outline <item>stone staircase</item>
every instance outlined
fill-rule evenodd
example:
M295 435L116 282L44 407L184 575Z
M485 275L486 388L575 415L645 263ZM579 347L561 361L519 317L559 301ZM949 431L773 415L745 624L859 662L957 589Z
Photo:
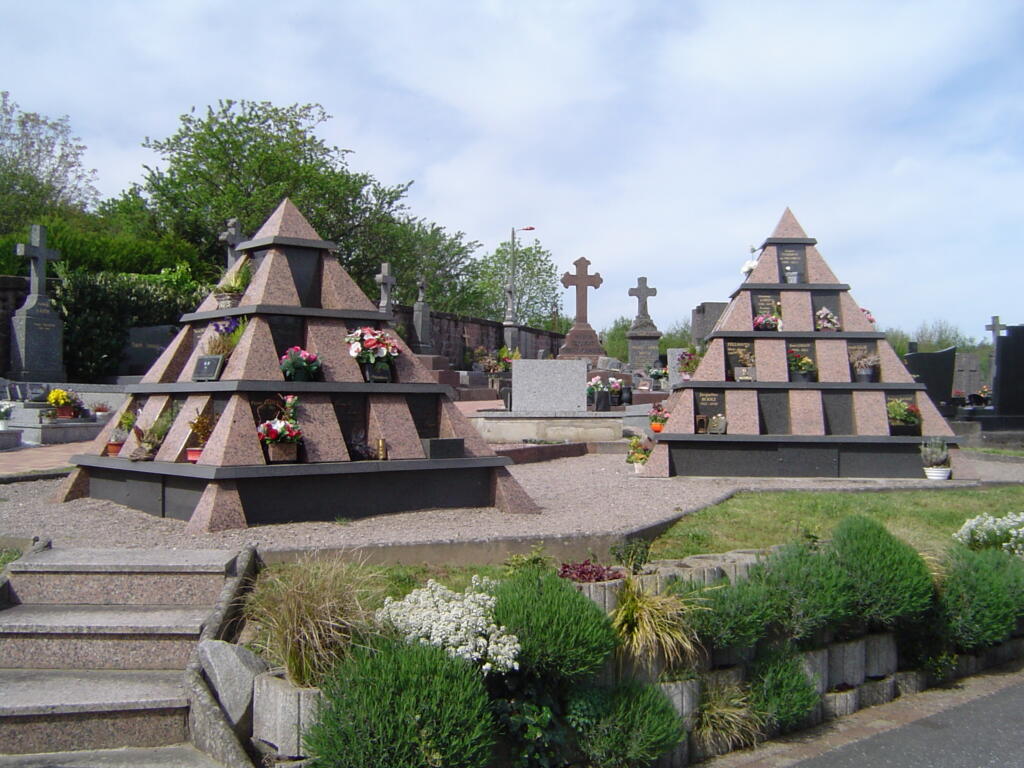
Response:
M221 766L189 744L189 702L184 672L205 620L215 606L234 563L235 553L224 551L155 550L42 550L8 564L8 581L0 586L0 766L88 768L92 766L172 766L217 768Z

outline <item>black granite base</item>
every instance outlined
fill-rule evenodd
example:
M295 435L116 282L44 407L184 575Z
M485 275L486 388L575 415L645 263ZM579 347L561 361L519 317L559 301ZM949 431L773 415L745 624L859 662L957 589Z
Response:
M1024 415L997 415L993 408L977 408L967 407L956 410L956 420L979 423L982 431L1005 431L1024 430Z

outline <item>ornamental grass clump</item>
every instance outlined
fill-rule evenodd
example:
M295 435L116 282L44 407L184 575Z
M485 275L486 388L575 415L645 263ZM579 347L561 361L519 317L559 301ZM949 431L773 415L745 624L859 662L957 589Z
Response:
M657 686L626 682L612 688L585 688L574 693L568 704L566 719L575 731L579 749L593 768L647 768L686 737L684 725L671 703Z
M750 579L763 581L772 596L775 619L783 634L796 642L802 647L816 647L822 645L829 630L834 630L854 615L854 597L853 586L847 573L842 569L833 551L820 550L810 544L793 542L780 548L767 559L764 568L754 569Z
M695 627L694 614L705 610L702 598L690 593L655 593L646 591L638 579L627 577L619 592L617 605L611 616L612 624L620 640L622 661L628 659L649 670L653 670L663 661L669 669L695 663L703 650Z
M767 635L769 625L775 617L776 609L770 591L764 582L756 580L744 580L731 584L727 580L699 590L696 594L705 600L707 610L696 612L693 617L695 628L703 645L721 649L741 649L750 648ZM673 586L677 589L682 588L677 581Z
M890 533L879 521L855 514L844 519L833 532L831 545L840 565L851 581L856 614L873 628L892 629L900 619L911 620L925 612L931 603L933 588L931 575L926 564L916 550Z
M616 645L615 633L608 618L595 604L552 570L525 568L514 573L495 587L494 621L519 639L520 646L518 661L522 675L538 678L555 687L585 678L598 672Z
M440 647L453 657L461 658L476 665L484 674L502 673L518 669L517 657L519 650L518 639L493 621L495 598L490 592L497 582L474 575L470 584L463 593L455 592L431 579L424 588L414 590L401 600L396 601L388 597L376 614L376 621L395 628L406 640Z
M777 727L783 733L799 729L820 701L820 696L805 674L799 656L789 645L770 649L757 657L748 670L748 681L751 707L761 715L767 728Z
M764 717L753 707L748 689L737 683L719 683L713 682L704 686L693 730L694 739L702 750L710 754L723 753L734 749L756 745L761 739L765 723Z
M375 632L372 608L379 604L382 587L377 573L356 562L306 556L294 563L270 566L261 573L245 604L245 617L254 623L256 631L254 646L272 665L283 667L289 680L300 686L317 686L327 672L356 645Z
M1008 638L1024 608L1021 592L1024 563L997 548L974 551L963 548L956 548L950 551L944 580L939 589L940 611L952 642L959 651L971 652L990 647Z
M304 743L316 766L335 768L379 768L385 765L406 768L486 768L491 764L496 726L483 680L476 667L462 659L452 657L441 648L378 637L370 647L358 647L324 679L322 687L324 698L316 719L305 735Z

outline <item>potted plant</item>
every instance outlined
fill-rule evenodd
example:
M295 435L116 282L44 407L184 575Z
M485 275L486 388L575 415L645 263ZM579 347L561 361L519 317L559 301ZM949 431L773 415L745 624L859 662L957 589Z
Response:
M655 403L648 413L651 430L656 433L660 433L663 429L664 425L667 421L670 414L661 403Z
M398 355L400 350L394 338L387 332L369 327L361 327L345 336L345 341L349 346L349 354L359 362L365 382L390 383L393 379L391 364Z
M761 314L754 316L752 323L754 331L781 331L783 327L781 312L781 302L775 302L773 310L771 314Z
M211 416L196 410L196 417L189 422L192 434L195 438L195 446L186 448L187 461L194 463L198 461L217 421Z
M205 351L207 355L221 355L226 362L239 342L247 326L247 320L232 315L221 320L215 321L211 324L215 334L208 338L205 345Z
M677 357L676 364L677 370L681 375L682 381L689 381L699 366L702 358L692 346L687 350L681 351Z
M13 411L13 406L8 404L0 404L0 431L7 429L7 422L10 418Z
M791 382L813 382L815 379L815 363L813 359L793 349L787 349L787 363Z
M218 309L224 309L238 306L251 281L252 274L250 265L246 262L238 269L233 277L223 279L214 289L214 297L217 302Z
M595 376L588 382L588 390L593 390L594 411L608 411L610 407L610 394L607 383L599 376Z
M662 384L663 380L667 378L668 374L667 367L656 366L649 367L647 372L652 381L652 391L659 391L663 388Z
M298 401L297 395L286 395L284 399L284 405L280 408L276 417L263 422L258 426L257 430L260 441L267 449L268 463L295 463L298 458L298 445L302 438L302 432L298 425L295 411Z
M610 405L617 406L622 404L622 380L614 377L609 376L608 383Z
M56 388L47 393L47 403L55 409L57 419L68 419L76 417L81 406L81 400L75 391Z
M737 360L739 364L734 367L733 372L733 377L735 381L756 381L756 357L754 353L744 348L739 350L737 354Z
M151 461L155 456L178 414L179 406L176 404L159 415L152 425L141 434L139 447L129 458L134 461Z
M899 398L892 398L887 401L886 406L890 435L899 436L920 436L922 416L919 409L916 405Z
M876 354L871 353L864 351L859 351L852 353L849 357L850 363L854 370L855 380L860 383L868 383L876 380L876 371L880 363L880 357Z
M280 368L288 381L305 382L313 380L322 367L317 355L298 346L292 346L280 358Z
M932 480L949 480L951 473L947 442L943 437L933 436L923 441L920 446L920 451L926 477Z
M136 413L129 409L122 414L117 423L106 446L106 455L111 457L119 454L125 441L135 425L137 417Z
M815 329L818 331L839 331L841 328L839 317L826 307L822 307L815 312Z

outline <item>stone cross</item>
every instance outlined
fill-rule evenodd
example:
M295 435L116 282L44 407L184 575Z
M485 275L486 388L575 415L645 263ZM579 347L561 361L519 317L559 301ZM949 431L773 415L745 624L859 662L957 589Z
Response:
M237 245L245 240L241 230L240 224L238 218L232 218L227 221L227 229L219 234L219 241L226 243L227 256L226 263L226 268L229 269L236 263L240 255L236 249Z
M588 274L588 267L592 263L583 256L572 263L576 268L576 274L564 273L560 281L565 288L576 287L576 308L575 323L582 325L587 324L587 287L597 289L604 282L599 273Z
M505 305L505 313L503 322L506 324L516 324L515 311L515 293L514 286L511 280L504 285Z
M424 275L420 275L416 283L418 292L417 301L418 303L422 303L426 301L426 296L427 282Z
M47 261L56 261L60 259L59 252L46 248L47 233L46 228L40 225L32 225L30 232L30 244L16 244L16 255L30 259L30 296L46 296L46 283Z
M993 339L993 352L994 350L1001 331L1006 329L1005 325L1001 324L999 316L992 316L991 323L985 326L985 330L991 331Z
M647 277L638 277L637 286L628 290L628 295L638 298L638 317L649 317L647 298L657 295L657 289L648 287L647 282Z
M375 276L375 281L380 287L380 291L379 310L388 314L392 314L393 310L393 302L392 291L397 281L391 274L391 270L390 263L382 263L381 268L381 272Z

